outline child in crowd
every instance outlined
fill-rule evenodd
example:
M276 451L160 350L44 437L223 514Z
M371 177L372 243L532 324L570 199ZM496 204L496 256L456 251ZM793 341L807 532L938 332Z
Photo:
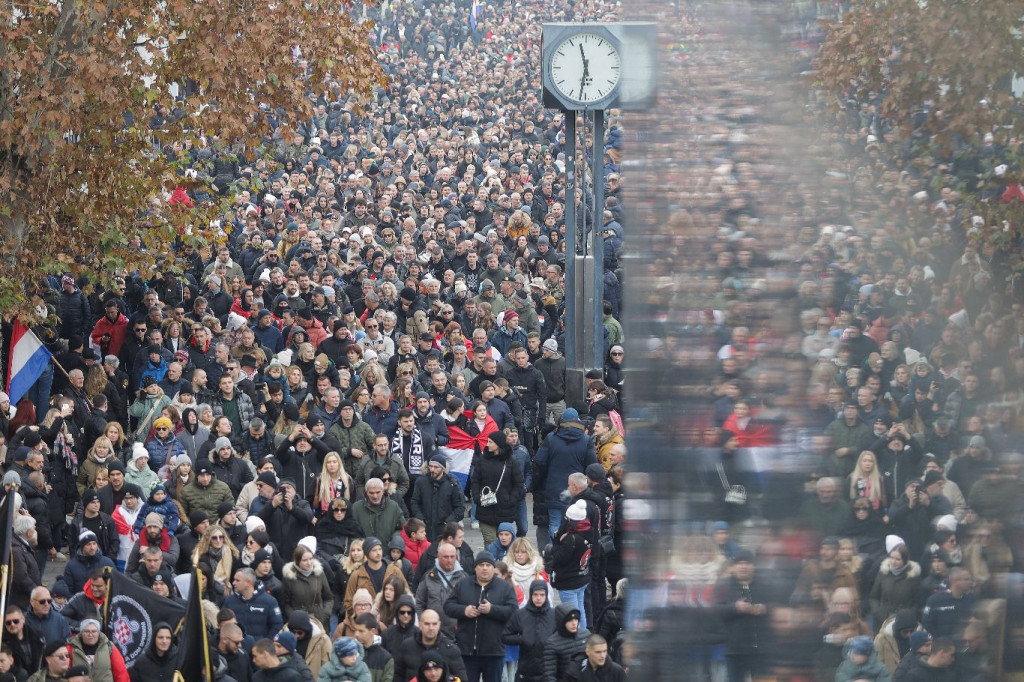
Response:
M363 660L363 647L356 639L349 637L341 637L334 643L332 653L328 661L321 667L318 678L318 682L372 682L371 674L367 665Z
M427 539L426 525L422 520L415 518L410 518L404 527L401 533L401 537L405 544L405 557L411 564L415 573L421 556L431 544Z
M507 554L515 538L515 526L509 522L504 522L499 524L497 533L497 537L494 542L487 546L486 550L492 553L497 561L503 560Z
M137 534L141 533L146 517L149 513L155 513L161 516L170 536L175 534L180 522L180 516L177 507L172 500L168 497L166 488L161 484L156 484L151 491L148 500L143 506L137 518L134 529Z

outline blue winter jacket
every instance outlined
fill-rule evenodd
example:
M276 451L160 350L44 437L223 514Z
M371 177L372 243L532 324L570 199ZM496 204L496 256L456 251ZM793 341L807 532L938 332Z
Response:
M565 511L571 500L567 495L564 500L561 493L567 489L569 474L584 473L587 466L597 462L594 445L585 433L582 424L578 422L565 422L555 431L548 436L538 450L533 469L533 491L535 495L543 494L548 510Z

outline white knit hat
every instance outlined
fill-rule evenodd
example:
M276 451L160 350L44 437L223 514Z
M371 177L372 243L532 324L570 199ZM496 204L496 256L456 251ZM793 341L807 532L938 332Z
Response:
M950 514L937 517L936 524L936 529L945 529L956 532L958 524L957 520L954 515Z
M567 518L573 521L583 521L587 516L587 508L585 500L578 500L566 510L565 515Z
M887 535L885 540L886 552L890 553L897 547L901 545L905 545L905 541L900 537L896 535Z
M317 540L315 536L310 535L303 538L298 541L297 544L306 548L313 554L316 555L317 545Z

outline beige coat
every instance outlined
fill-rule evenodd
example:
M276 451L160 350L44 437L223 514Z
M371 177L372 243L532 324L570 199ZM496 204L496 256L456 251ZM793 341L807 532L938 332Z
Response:
M307 649L305 657L305 662L310 669L315 680L318 676L320 668L329 660L332 650L332 644L321 622L317 619L310 616L313 631L310 635L310 643ZM282 630L289 631L287 626Z

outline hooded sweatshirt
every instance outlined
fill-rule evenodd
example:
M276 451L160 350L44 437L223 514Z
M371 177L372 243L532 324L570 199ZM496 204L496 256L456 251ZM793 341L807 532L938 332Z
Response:
M555 610L554 620L555 624L555 631L545 643L543 656L544 664L544 681L549 682L557 682L564 679L574 659L584 652L586 640L590 633L586 628L579 627L576 633L569 632L566 625L572 612L579 612L579 609L569 604L560 604Z
M555 616L548 597L548 585L545 581L538 579L530 583L526 604L515 612L503 631L502 639L506 646L519 646L519 661L517 676L524 682L539 682L543 681L544 645L555 632ZM544 603L539 607L532 603L532 594L539 591L546 595Z
M197 458L198 449L209 439L209 430L197 420L195 425L189 425L189 413L197 413L194 407L187 407L182 414L182 422L184 426L183 430L176 435L185 452L194 464Z

